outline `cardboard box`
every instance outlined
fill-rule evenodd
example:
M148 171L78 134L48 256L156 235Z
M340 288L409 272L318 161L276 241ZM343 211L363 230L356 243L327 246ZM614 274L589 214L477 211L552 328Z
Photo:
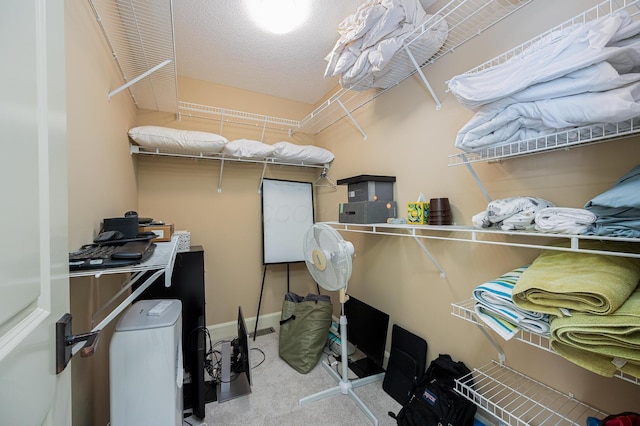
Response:
M174 231L174 224L165 224L163 225L157 225L139 226L139 232L153 232L158 236L151 241L155 242L166 242L170 241Z
M407 224L428 224L428 219L430 204L429 202L409 202L407 205Z

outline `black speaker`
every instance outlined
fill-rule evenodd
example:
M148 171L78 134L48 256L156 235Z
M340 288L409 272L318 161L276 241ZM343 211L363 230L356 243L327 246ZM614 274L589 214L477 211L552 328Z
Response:
M104 218L103 221L103 231L118 231L123 233L126 238L135 238L138 234L139 225L139 221L137 216L125 216L127 217Z
M392 330L391 351L385 375L383 381L383 390L403 406L408 402L418 380L424 375L426 364L427 342L422 338L404 329L396 324L394 324Z

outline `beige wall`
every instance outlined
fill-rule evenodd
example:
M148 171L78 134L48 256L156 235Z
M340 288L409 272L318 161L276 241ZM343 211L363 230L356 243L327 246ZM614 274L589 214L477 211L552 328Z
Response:
M128 150L127 130L133 125L136 110L125 91L108 100L106 94L123 83L90 8L89 2L65 2L67 96L69 203L69 250L73 250L91 241L100 229L100 221L106 217L121 216L125 211L137 209L137 194L135 164ZM73 421L76 425L106 425L109 419L108 349L113 324L102 333L95 355L89 358L74 357L71 362L72 373ZM74 278L70 280L71 306L74 334L88 331L103 318L99 315L92 325L91 316L120 289L121 277L106 276L99 279L89 278Z
M207 325L234 321L238 304L249 318L255 315L262 278L259 180L263 169L260 165L225 163L219 193L220 161L129 157L126 131L133 125L152 124L220 133L219 122L184 117L178 122L173 114L133 110L124 93L107 103L106 93L121 83L86 3L67 3L68 46L70 248L92 239L100 219L135 208L143 215L174 223L177 230L190 230L192 244L205 246ZM486 199L464 166L448 167L448 155L455 153L453 143L457 130L472 116L447 93L445 81L565 20L597 2L590 0L571 2L537 1L424 70L443 104L439 112L420 80L413 76L355 113L355 117L368 135L366 141L347 119L316 136L267 132L265 142L288 140L303 144L312 143L331 149L337 157L329 173L333 180L361 174L395 175L395 198L401 209L421 192L428 197L450 197L456 223L469 225L472 215L486 208ZM349 293L390 314L392 321L428 339L430 360L445 352L473 367L497 358L497 353L475 326L452 316L450 303L468 299L474 286L534 259L537 250L441 241L425 242L446 273L445 279L412 239L343 233L357 248ZM519 195L536 195L563 206L578 207L610 186L640 160L639 137L586 147L473 166L493 199ZM500 342L507 356L507 364L607 412L639 409L640 387L619 380L598 377L554 355L518 342ZM301 119L313 106L179 77L179 100L286 118ZM105 362L92 368L89 360L74 360L74 419L105 418L101 393L105 388ZM97 282L72 283L72 312L85 322L110 288L102 282ZM285 265L268 266L261 314L279 312L288 281ZM317 221L337 220L337 204L346 201L346 187L340 186L335 190L320 188L315 192ZM317 179L317 171L287 167L268 167L266 177L310 181ZM304 265L291 265L291 290L303 294L316 288ZM220 132L228 138L260 139L262 131L226 124ZM104 179L87 188L80 179L96 169ZM95 381L96 394L92 396L87 381ZM108 342L101 342L100 351L107 351Z
M191 245L203 245L205 252L206 323L210 325L233 321L237 314L237 306L241 304L246 317L256 316L264 269L262 262L261 197L258 191L264 165L232 162L225 162L220 176L221 163L216 160L197 160L138 156L138 174L139 210L141 215L173 223L176 229L191 231ZM179 94L182 101L285 118L305 116L313 107L309 105L185 78L179 78ZM182 116L180 122L171 114L139 111L137 125L160 124L166 126L220 133L230 140L241 138L261 140L263 128L249 128L225 124L220 132L219 122ZM266 271L261 314L279 312L287 285L287 269L285 265L269 265ZM317 179L317 169L304 169L286 166L268 166L264 177L312 182ZM305 294L315 287L304 265L294 263L290 268L290 290ZM266 131L264 141L270 143L285 140L298 143L311 143L314 138L298 133L292 139L286 132Z

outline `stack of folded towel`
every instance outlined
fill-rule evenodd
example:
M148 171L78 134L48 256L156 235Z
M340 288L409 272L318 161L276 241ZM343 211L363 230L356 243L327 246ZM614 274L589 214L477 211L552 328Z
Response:
M473 297L476 301L475 310L478 317L488 326L507 341L517 334L521 328L534 333L545 335L549 333L549 319L548 315L522 309L513 303L512 296L513 288L521 275L528 267L524 266L508 272L494 280L481 284L473 290Z
M551 315L551 344L553 349L568 360L599 374L611 377L617 369L640 379L640 295L638 285L640 278L640 258L554 250L544 250L521 275L512 291L513 302L520 308ZM581 243L583 249L615 251L636 252L640 249L636 244L589 241Z

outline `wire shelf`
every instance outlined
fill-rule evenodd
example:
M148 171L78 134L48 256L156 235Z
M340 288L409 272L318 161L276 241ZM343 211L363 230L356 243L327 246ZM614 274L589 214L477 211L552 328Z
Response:
M565 33L576 25L586 23L609 15L614 12L622 10L628 12L631 17L636 17L640 12L640 0L606 0L576 16L531 39L524 43L466 72L465 74L476 73L485 69L502 64L512 58L536 51L557 41L559 37L552 37L552 33L556 35Z
M538 138L514 142L489 148L479 152L453 154L449 156L449 166L454 166L481 161L490 162L557 150L566 149L630 137L640 132L640 118L635 118L614 124L600 123L567 130L551 134Z
M474 307L477 302L472 298L467 300L451 304L452 308L452 315L465 320L479 326L486 328L483 322L478 319L475 313ZM549 336L543 335L520 329L514 338L519 341L549 352L555 353L552 348ZM615 377L640 386L640 379L617 370Z
M415 58L423 57L422 51L427 48L421 41L443 18L447 22L449 29L448 37L443 46L432 56L419 66L422 68L432 63L492 26L530 2L532 0L452 0L441 9L434 13L434 17L415 30L407 39L406 46ZM385 89L372 89L364 91L358 91L342 88L301 121L299 131L307 133L317 134L374 99L383 93L417 72L416 67L412 64L408 55L402 50L393 57L388 66L392 70L387 81ZM350 87L358 87L357 82Z
M328 169L328 164L322 164L302 162L284 161L269 157L251 158L244 158L231 156L220 153L211 153L188 151L177 150L162 148L153 148L130 144L130 153L133 154L159 156L176 157L207 160L215 160L227 162L249 163L253 163L269 165L292 166L323 169Z
M574 399L572 395L567 395L494 361L484 366L476 369L468 375L456 380L456 391L503 422L511 426L575 425L580 426L586 425L588 417L605 418L607 414Z
M325 222L340 231L394 236L411 237L423 239L427 239L477 243L526 248L579 252L626 257L640 258L640 253L615 251L606 249L598 250L585 248L580 242L592 240L618 242L640 243L640 238L627 238L591 235L554 234L526 231L505 231L494 229L477 228L465 226L447 225L440 226L430 225L389 224L385 223L363 224L336 222ZM570 241L567 246L560 246L554 243L559 239Z
M449 156L449 166L454 166L482 161L489 162L545 152L593 144L635 135L640 132L640 118L636 117L628 120L612 124L606 123L596 123L584 126L563 130L536 138L508 143L475 152L453 154ZM514 48L464 73L473 74L504 63L512 58L521 57L556 42L563 35L576 25L583 24L606 16L617 11L625 11L636 20L640 10L640 0L607 0Z
M171 2L136 0L89 0L89 1L125 83L122 87L111 92L109 96L127 87L134 102L138 108L169 112L177 112L177 77L175 57L174 37Z
M180 101L178 103L178 110L181 115L211 120L220 121L221 128L225 123L234 124L265 129L288 132L299 127L300 121L275 117L216 107Z

